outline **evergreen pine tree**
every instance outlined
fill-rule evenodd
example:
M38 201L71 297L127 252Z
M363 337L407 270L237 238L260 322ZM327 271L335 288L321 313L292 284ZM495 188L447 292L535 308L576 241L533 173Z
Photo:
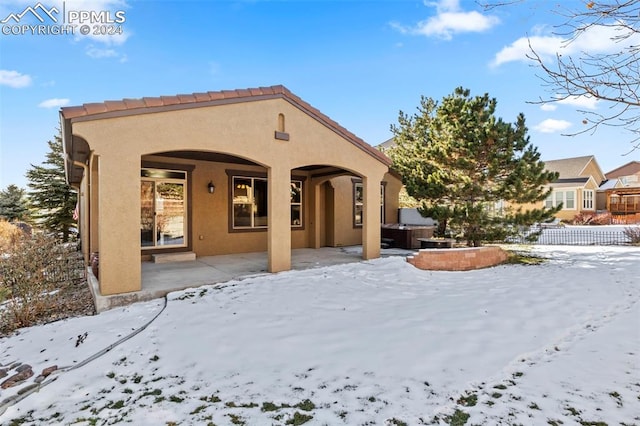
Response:
M28 212L27 201L25 195L25 190L15 185L11 184L4 190L0 192L0 217L8 221L25 221L28 217Z
M536 148L530 144L524 117L521 113L513 125L495 117L496 100L487 95L471 97L468 89L457 88L452 95L445 96L440 105L431 98L422 97L418 113L412 116L400 112L398 125L391 125L397 146L389 152L396 170L400 173L409 194L421 202L420 212L450 227L461 235L472 246L479 246L482 241L502 239L522 226L549 220L559 209L536 208L533 204L545 199L549 192L544 186L558 177L555 173L547 172Z
M76 195L65 181L64 160L61 135L57 134L52 141L47 141L50 149L46 156L46 160L39 166L32 165L26 174L30 190L28 196L33 218L38 225L49 231L58 234L66 243L75 225L73 214L76 204Z

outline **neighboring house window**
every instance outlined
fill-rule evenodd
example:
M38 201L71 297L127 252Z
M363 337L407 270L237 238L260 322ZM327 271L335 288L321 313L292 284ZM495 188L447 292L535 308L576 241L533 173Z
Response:
M575 192L573 191L565 191L565 199L564 208L567 209L575 209Z
M268 226L268 199L267 178L258 177L232 176L232 183L233 192L232 203L232 227L239 230L246 229L266 229ZM303 201L302 194L303 186L301 180L291 180L291 227L303 227Z
M187 173L183 171L155 169L146 169L141 169L141 246L145 249L167 247L186 246L187 224L187 208L186 203Z
M550 193L545 200L545 208L549 209L553 208L554 205L553 200L553 193Z
M364 220L363 216L364 196L364 192L363 183L355 181L353 187L353 206L354 218L353 222L355 227L359 227L363 226ZM385 223L385 185L384 183L380 185L380 218L382 224Z
M488 211L491 216L496 216L500 217L503 216L506 208L506 202L503 200L499 200L492 203L487 203L486 206Z
M594 210L594 191L592 190L583 190L583 209L586 210Z
M563 210L575 210L575 190L569 190L567 191L554 191L546 198L545 203L545 207L548 208L556 207L562 203L563 207Z

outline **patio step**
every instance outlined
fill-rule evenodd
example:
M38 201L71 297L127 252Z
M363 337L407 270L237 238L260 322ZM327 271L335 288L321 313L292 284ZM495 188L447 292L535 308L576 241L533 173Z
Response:
M196 254L193 252L178 252L174 253L153 254L152 259L154 263L168 263L173 262L192 261L196 261Z

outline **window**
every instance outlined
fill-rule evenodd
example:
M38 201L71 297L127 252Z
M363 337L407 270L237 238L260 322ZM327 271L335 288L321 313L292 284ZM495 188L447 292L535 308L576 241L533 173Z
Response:
M569 190L567 191L553 191L545 200L545 207L548 208L556 207L562 203L563 207L563 210L575 210L575 190Z
M381 183L380 190L380 212L381 224L385 224L385 185Z
M231 216L232 228L236 230L264 229L268 229L268 194L267 179L263 177L237 176L231 176L232 194L232 212ZM291 196L290 200L291 224L292 228L303 228L303 180L291 180L290 192Z
M363 226L363 213L364 197L364 193L363 184L360 182L356 182L354 185L354 226Z
M186 217L187 213L186 202L186 172L181 171L154 169L141 169L141 248L153 248L186 246L186 230L187 222Z
M291 227L302 227L302 181L292 180L291 183Z
M353 187L353 211L354 217L353 221L354 227L359 227L363 226L364 220L363 214L364 198L364 190L363 183L355 180ZM380 186L380 217L381 223L385 223L385 186L383 182Z
M594 210L594 191L592 190L583 190L583 209L586 210Z
M267 228L267 180L262 178L244 177L240 177L234 176L232 180L233 196L233 229L254 228Z

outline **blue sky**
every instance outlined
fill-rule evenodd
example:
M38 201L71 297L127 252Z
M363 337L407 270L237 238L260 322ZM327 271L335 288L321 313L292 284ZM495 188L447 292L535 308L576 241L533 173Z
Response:
M41 164L48 149L47 143L59 128L58 110L61 106L121 99L253 87L281 84L374 146L391 137L390 125L396 122L399 109L413 114L422 94L439 100L460 85L479 95L487 93L498 100L498 115L512 123L520 111L525 114L532 143L537 146L546 160L593 154L605 172L640 157L637 151L623 157L631 148L631 135L619 129L605 129L571 138L560 134L583 129L581 108L597 112L608 107L589 99L576 99L543 107L528 102L553 96L536 76L540 71L526 58L528 38L543 55L553 55L561 46L561 39L553 34L554 26L562 22L558 7L582 6L583 2L523 1L506 7L484 10L474 0L412 1L176 1L66 0L41 0L43 8L60 18L63 11L100 11L99 19L123 32L114 36L79 35L79 22L72 35L4 34L15 30L16 19L8 19L0 37L0 190L13 183L26 188L25 171L33 164ZM0 6L0 21L36 5L39 1L3 0ZM595 34L588 45L567 48L606 51L610 44L605 34ZM39 23L30 12L20 19L19 25ZM111 24L118 17L125 22ZM46 25L55 24L45 16Z

